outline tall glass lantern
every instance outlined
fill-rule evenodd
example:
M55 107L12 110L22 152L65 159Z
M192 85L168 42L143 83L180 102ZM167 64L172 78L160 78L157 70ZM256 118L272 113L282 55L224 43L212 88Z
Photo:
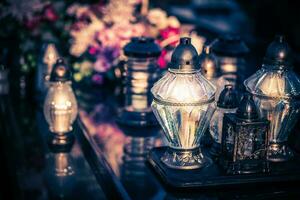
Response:
M58 136L62 136L66 133L70 132L72 129L72 125L77 115L77 102L73 91L71 85L71 72L69 68L62 59L58 59L52 70L50 77L50 85L44 104L44 113L47 123L48 121L50 131L54 133Z
M217 81L221 74L217 59L215 55L211 51L211 47L209 46L205 46L202 52L199 57L199 63L201 68L201 72L204 77L216 85L217 83Z
M158 73L158 69L157 60L160 55L161 51L160 47L155 43L153 38L143 37L134 37L124 48L124 53L127 57L127 60L125 64L124 85L125 105L118 117L118 122L122 124L131 125L136 125L140 126L147 125L156 124L157 122L154 116L150 105L152 101L152 96L150 90L159 77Z
M212 52L217 56L223 78L226 83L223 85L227 84L231 84L235 87L239 84L243 82L244 78L245 68L245 56L249 51L248 47L246 45L238 36L234 35L226 35L221 37L214 41L211 48L212 48Z
M267 160L277 162L289 160L293 155L292 151L287 145L288 137L299 116L300 108L300 103L299 99L300 95L300 80L298 75L292 70L291 51L283 36L277 36L273 42L268 47L261 69L259 70L244 82L247 90L253 94L256 103L261 115L270 121L270 126L268 134L269 142L267 152Z
M216 87L215 101L216 100L217 100L221 91L224 87L225 82L221 76L221 72L220 68L219 63L216 56L215 56L213 52L211 52L211 48L209 45L205 47L204 48L202 52L199 56L199 62L201 70L202 75L207 79L213 83Z
M212 83L202 76L198 67L197 51L191 43L191 38L185 37L180 39L180 43L175 49L172 55L171 61L169 65L168 72L157 82L156 82L151 90L154 98L152 105L153 112L163 129L169 144L168 150L164 154L161 159L164 164L171 168L180 169L195 169L207 166L209 160L201 154L200 143L200 139L207 128L215 107L211 105L214 100L215 88Z

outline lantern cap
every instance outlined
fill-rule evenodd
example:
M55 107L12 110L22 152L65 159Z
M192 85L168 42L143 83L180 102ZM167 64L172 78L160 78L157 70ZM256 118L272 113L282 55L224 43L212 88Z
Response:
M238 57L243 56L249 52L249 50L245 43L241 39L238 35L231 34L227 34L227 35L222 36L217 39L213 42L212 49L213 52L218 55L232 57Z
M191 43L191 38L189 37L182 37L181 39L180 37L180 42L179 44L175 49L173 53L171 58L171 62L169 65L169 69L173 70L177 70L180 72L188 72L197 70L198 64L198 55L197 51L193 45Z
M211 50L210 46L205 46L203 49L203 50L199 57L199 62L202 74L208 79L210 79L215 78L220 76L220 70L216 56L211 51Z
M159 45L155 43L154 38L148 37L132 37L130 42L126 44L123 50L125 55L131 57L143 58L152 57L159 57L161 53L161 49Z
M238 104L237 92L235 90L233 86L234 85L227 84L229 85L226 85L220 94L219 98L217 102L217 106L221 108L230 109L237 108Z
M236 113L238 118L243 119L249 121L251 121L259 119L259 116L258 111L251 94L249 93L245 93L239 105Z
M63 82L70 81L71 79L71 71L69 67L67 66L62 58L58 58L56 62L53 67L50 77L50 81L52 82L56 82L58 81Z
M288 43L286 41L284 36L282 35L277 35L275 38L268 47L264 59L264 64L270 65L275 67L278 66L282 68L284 68L288 67L292 65L292 53Z

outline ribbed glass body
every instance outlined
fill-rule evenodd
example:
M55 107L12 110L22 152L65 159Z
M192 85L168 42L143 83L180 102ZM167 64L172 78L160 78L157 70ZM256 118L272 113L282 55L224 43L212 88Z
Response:
M47 121L49 125L50 131L55 133L62 134L68 132L72 130L72 124L76 118L77 114L77 103L73 91L71 87L71 82L52 82L49 89L45 100L44 107L44 114Z
M128 111L151 111L150 105L152 101L152 97L150 93L151 88L158 78L158 74L156 73L158 69L157 62L157 58L140 58L128 57L125 67L125 91L126 96L125 103L125 109Z
M222 138L222 134L223 122L224 114L229 113L234 113L236 112L236 108L230 109L222 108L215 106L217 107L214 113L210 122L210 124L209 131L214 141L215 142L221 144Z
M155 115L163 129L171 147L182 149L191 149L199 146L200 139L208 126L212 115L214 111L214 107L210 105L214 99L215 87L199 73L199 70L192 73L176 73L175 71L169 70L165 76L156 83L152 89L152 92L154 96L154 100L152 104L152 108Z
M226 84L231 84L235 86L238 82L242 82L244 80L245 66L246 64L244 59L242 58L244 57L228 57L218 56L218 59L220 66L222 74L222 77L226 80Z

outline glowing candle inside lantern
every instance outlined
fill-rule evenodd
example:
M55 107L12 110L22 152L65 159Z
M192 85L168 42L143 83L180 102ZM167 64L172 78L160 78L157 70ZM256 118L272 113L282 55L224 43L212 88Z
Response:
M157 119L162 127L169 142L169 148L161 158L162 162L171 168L180 169L194 169L206 166L209 162L202 154L200 150L200 139L208 126L209 122L214 110L211 104L214 100L215 88L210 82L201 75L198 63L198 57L196 49L192 46L190 38L181 38L180 43L176 48L173 53L169 69L167 73L155 84L151 90L154 97L152 108Z
M46 102L47 104L45 110L45 112L49 112L49 116L48 120L50 125L50 130L53 132L59 133L63 133L71 131L71 125L75 119L77 112L77 104L75 98L75 97L70 86L70 83L59 83L61 82L53 84L50 89L46 98Z
M72 130L72 125L77 115L77 103L73 91L71 87L70 74L67 68L61 60L59 60L55 66L51 75L50 83L50 87L47 94L44 105L44 112L45 116L50 128L50 131L58 134L62 134L68 132Z

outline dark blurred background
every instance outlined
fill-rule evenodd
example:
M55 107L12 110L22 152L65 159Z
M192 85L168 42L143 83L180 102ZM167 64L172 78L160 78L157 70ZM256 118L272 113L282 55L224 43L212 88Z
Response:
M212 39L226 33L237 33L245 40L251 51L251 57L253 60L253 64L260 65L268 44L270 43L276 34L284 34L295 54L295 70L299 73L300 54L300 1L284 0L254 0L250 1L240 0L233 1L219 0L194 0L176 1L172 0L160 1L155 0L152 4L165 8L171 13L178 16L184 22L196 24L199 32L205 34L208 38Z

